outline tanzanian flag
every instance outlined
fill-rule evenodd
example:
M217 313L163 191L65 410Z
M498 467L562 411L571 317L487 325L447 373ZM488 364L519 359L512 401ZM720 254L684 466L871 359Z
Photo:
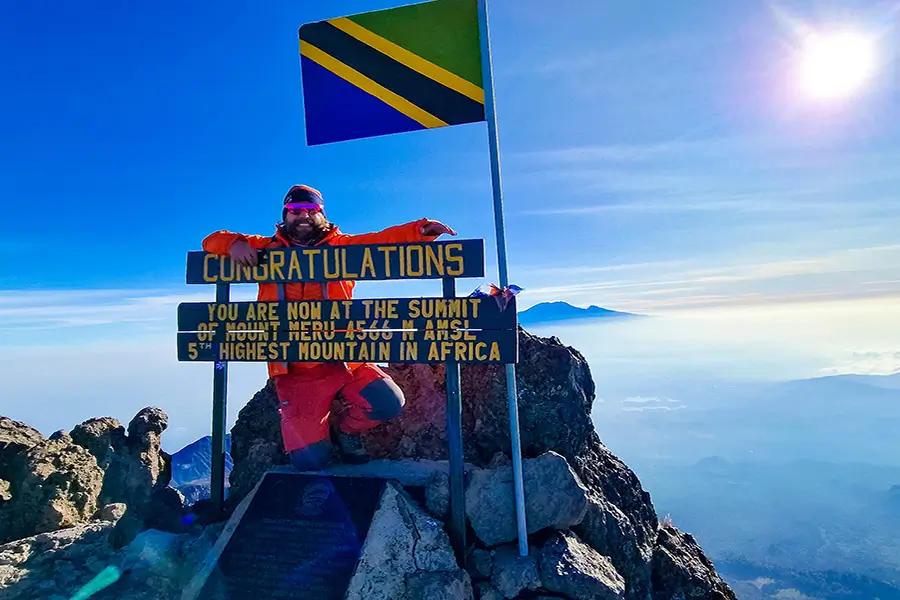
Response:
M299 30L302 84L305 109L307 144L312 145L483 121L485 116L477 0L435 0L428 2L305 24Z

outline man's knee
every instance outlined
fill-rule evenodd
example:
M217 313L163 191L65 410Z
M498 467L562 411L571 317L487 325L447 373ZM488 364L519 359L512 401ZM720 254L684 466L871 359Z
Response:
M388 420L398 415L405 404L405 398L402 391L391 378L379 378L366 385L360 392L361 396L368 402L371 408L367 415L368 419L376 421L383 421Z

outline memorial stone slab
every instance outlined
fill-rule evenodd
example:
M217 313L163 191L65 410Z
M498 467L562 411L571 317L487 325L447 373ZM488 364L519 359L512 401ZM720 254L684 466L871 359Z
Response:
M310 474L270 472L263 476L255 489L244 500L232 516L219 540L182 595L182 600L221 600L304 599L339 600L343 598L358 561L374 514L386 485L385 480L363 477L332 477Z

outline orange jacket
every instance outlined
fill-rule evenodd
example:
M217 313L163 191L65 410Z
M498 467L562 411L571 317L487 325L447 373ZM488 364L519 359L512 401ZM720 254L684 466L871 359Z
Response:
M428 236L421 233L421 228L428 220L423 218L413 222L390 227L378 232L362 234L347 234L340 232L336 225L317 245L379 244L434 241L438 236ZM258 287L258 300L268 302L279 301L279 286L284 285L284 300L309 300L326 299L322 286L327 286L327 299L343 300L352 298L352 292L355 285L355 281L330 281L332 282L292 283L281 284L271 283L261 283ZM223 230L209 234L202 242L203 251L228 257L232 244L239 240L247 241L254 249L260 249L291 246L278 230L273 236L247 235ZM287 367L285 363L269 362L268 371L270 377L286 374L299 368L310 368L322 363L292 363ZM350 368L356 368L359 363L349 363Z

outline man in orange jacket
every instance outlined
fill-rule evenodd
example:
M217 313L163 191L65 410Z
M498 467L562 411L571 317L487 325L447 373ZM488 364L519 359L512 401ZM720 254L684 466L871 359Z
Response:
M268 363L268 374L274 379L280 407L281 423L285 451L290 454L292 464L299 470L317 470L329 463L334 455L329 426L332 420L338 446L345 462L360 463L368 459L358 434L398 414L405 403L404 395L394 381L374 363ZM322 194L309 186L296 185L289 190L283 200L282 220L272 236L246 235L223 230L212 233L203 240L202 247L207 252L229 256L238 265L257 266L259 250L276 247L420 242L433 241L443 234L457 235L455 231L440 222L424 219L388 228L379 232L354 235L343 233L326 219ZM334 299L351 299L355 281L334 281L325 283L259 283L258 300L263 301ZM341 408L334 416L331 412L335 398Z

